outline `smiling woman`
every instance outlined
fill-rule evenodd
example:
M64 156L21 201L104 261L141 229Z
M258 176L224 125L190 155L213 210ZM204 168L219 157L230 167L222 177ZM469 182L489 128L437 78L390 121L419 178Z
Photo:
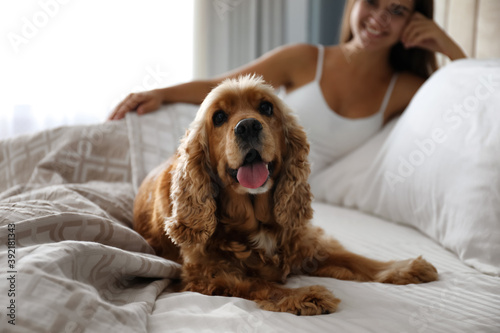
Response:
M1 76L0 81L0 138L60 125L102 121L112 108L131 91L143 91L192 79L194 1L163 1L159 0L135 1L90 1L78 2L58 0L40 0L36 1L8 2L0 4L0 31L2 35L2 46L4 50L0 67Z

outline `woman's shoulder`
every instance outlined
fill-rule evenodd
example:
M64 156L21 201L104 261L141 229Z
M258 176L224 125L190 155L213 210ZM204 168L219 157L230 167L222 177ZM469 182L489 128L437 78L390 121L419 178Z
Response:
M274 63L278 66L285 69L287 78L284 85L286 87L287 91L301 86L306 83L314 79L318 55L318 46L304 43L292 44L281 46L273 51Z
M275 54L287 59L290 59L306 61L316 60L318 52L318 46L316 45L304 43L296 43L294 44L289 44L277 47L273 51Z

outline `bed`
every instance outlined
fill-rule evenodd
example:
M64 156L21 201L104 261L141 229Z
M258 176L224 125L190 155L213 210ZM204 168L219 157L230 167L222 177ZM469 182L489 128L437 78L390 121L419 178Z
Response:
M404 114L361 147L310 180L315 195L313 223L320 226L350 249L366 256L383 260L402 259L422 255L437 267L440 280L427 284L401 286L343 281L327 278L292 276L286 284L291 287L323 284L342 300L337 313L311 317L262 311L253 302L237 298L208 296L190 292L174 292L170 287L180 272L179 265L156 256L144 239L131 229L133 199L138 186L148 171L174 152L180 138L196 112L197 106L182 104L171 105L156 113L140 117L130 113L125 120L94 125L63 127L0 141L0 260L2 264L0 303L2 307L1 332L278 332L326 331L357 332L499 332L500 325L500 64L498 60L459 60L441 69L421 88Z
M180 266L156 256L144 239L132 230L132 209L135 192L146 173L174 152L182 135L197 111L196 105L173 104L158 112L140 117L130 113L125 120L94 125L62 127L0 141L0 332L331 332L500 332L500 58L497 14L500 9L498 0L454 1L436 1L436 18L471 56L496 59L462 60L447 65L432 76L418 92L406 111L365 144L332 166L309 178L315 196L313 222L353 251L369 257L383 260L404 259L422 255L439 270L439 280L428 284L400 286L301 276L290 276L286 286L297 287L318 284L325 286L342 300L336 313L311 317L262 311L252 302L238 298L210 296L189 292L174 292L171 285L180 275Z

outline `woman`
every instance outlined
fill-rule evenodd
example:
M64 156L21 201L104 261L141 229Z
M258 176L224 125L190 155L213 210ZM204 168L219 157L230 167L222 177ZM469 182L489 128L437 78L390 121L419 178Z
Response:
M433 21L433 0L348 0L344 12L340 45L326 47L303 44L279 47L246 66L211 80L195 81L170 87L130 95L116 107L109 119L122 119L127 112L135 110L142 114L158 109L162 103L182 102L199 104L211 89L224 79L250 73L257 73L275 88L284 87L286 91L285 102L296 111L308 134L311 145L311 160L314 171L318 171L361 144L382 128L383 124L404 110L417 90L436 68L435 52L439 52L453 60L465 57L464 51Z

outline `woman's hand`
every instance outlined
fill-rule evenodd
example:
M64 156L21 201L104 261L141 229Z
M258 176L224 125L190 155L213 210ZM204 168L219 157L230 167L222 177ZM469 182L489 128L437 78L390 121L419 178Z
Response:
M438 52L448 56L452 61L460 58L465 58L466 56L462 49L458 46L448 34L439 27L435 21L426 17L422 14L418 12L415 12L410 19L402 34L401 41L406 48L410 48L414 47L421 48L434 52Z
M124 118L127 113L135 110L140 115L157 110L161 106L162 102L162 98L160 90L152 90L143 92L129 94L113 111L108 118L108 120L118 120Z

